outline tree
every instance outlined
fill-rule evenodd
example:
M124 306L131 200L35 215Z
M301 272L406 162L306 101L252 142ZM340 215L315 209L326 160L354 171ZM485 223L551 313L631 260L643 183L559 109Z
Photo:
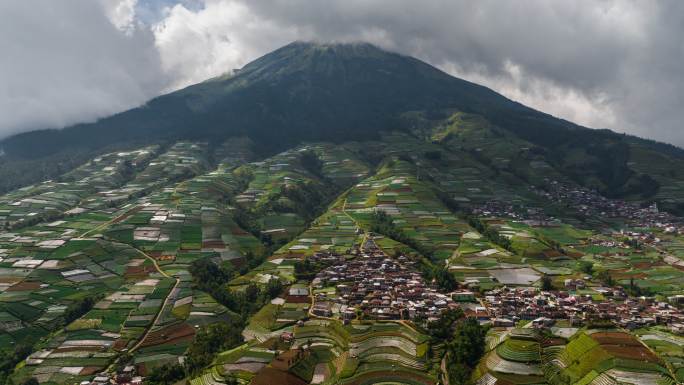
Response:
M271 299L276 297L282 292L283 286L279 279L275 278L271 278L268 282L265 290L269 298Z
M81 299L70 305L65 312L64 317L64 324L67 325L79 318L83 315L90 311L101 296L88 296Z
M429 323L428 326L428 331L431 336L437 340L447 340L451 338L457 321L461 320L464 316L463 310L459 308L457 309L451 309L444 311L438 319Z
M447 348L453 360L457 363L464 364L471 368L474 367L485 352L485 330L479 323L477 319L473 317L469 317L457 325L453 339L447 344Z
M294 265L295 278L298 280L309 280L313 279L316 273L320 268L307 257L302 261L296 261Z
M553 283L551 276L544 274L541 279L541 289L545 291L550 291L555 289Z
M186 377L186 373L184 367L179 364L165 364L156 368L148 375L146 379L146 383L153 385L169 385L173 384Z
M237 346L242 343L243 339L242 334L242 322L239 320L233 320L231 324L225 323L218 323L212 324L201 330L197 333L194 340L186 352L186 366L187 370L190 375L196 375L203 369L212 362L216 354L222 351L230 349Z
M32 351L32 345L24 343L20 343L15 347L13 351L0 351L0 384L4 384L6 380L10 375L17 364L26 358Z
M467 366L462 363L452 363L447 366L447 375L449 379L449 383L452 384L459 385L468 383L469 379L470 379L471 369Z
M449 384L459 385L467 383L474 368L485 353L485 339L486 329L481 326L476 318L471 317L465 318L462 309L445 311L437 321L431 322L428 326L429 333L435 343L445 342L446 352L445 357Z
M438 287L444 291L452 291L458 288L458 282L453 274L449 271L447 267L443 265L431 265L425 267L424 272L424 276L426 280L430 281L434 280Z
M589 261L581 261L580 264L580 271L588 275L592 275L593 273L593 263Z
M599 272L598 277L599 280L606 286L610 287L614 286L614 281L612 277L608 271L606 270L602 270L604 271Z

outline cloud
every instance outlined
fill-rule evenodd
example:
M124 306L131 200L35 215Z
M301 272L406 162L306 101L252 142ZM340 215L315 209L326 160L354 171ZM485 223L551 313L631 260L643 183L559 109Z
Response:
M684 132L680 122L684 120L684 76L679 68L684 58L684 46L680 37L683 32L684 3L674 1L644 2L633 1L569 2L552 2L541 0L527 0L504 2L494 0L466 1L436 0L417 3L409 0L332 0L323 2L304 0L206 0L203 10L188 11L180 5L173 8L156 33L164 63L169 63L177 84L182 85L219 74L294 39L333 41L368 41L389 49L418 57L452 74L490 87L507 96L530 106L590 127L609 128L684 145ZM178 41L185 37L198 46L185 52Z
M99 8L91 1L52 2L43 0L45 9L38 13L19 0L14 5L0 4L0 30L25 34L21 43L3 33L0 44L9 46L16 68L9 72L0 67L0 84L12 79L15 95L28 102L8 103L0 88L0 134L43 125L57 126L102 116L140 103L150 96L218 76L293 40L348 41L367 41L398 52L413 55L459 77L480 83L524 104L591 127L608 128L684 145L684 108L684 75L680 68L684 58L684 2L663 0L646 3L634 0L575 1L522 0L508 3L495 0L430 0L422 2L407 0L101 0ZM81 23L85 14L93 15L87 23ZM21 112L8 117L4 112L17 110ZM13 15L1 8L15 9Z
M148 29L135 26L131 1L111 1L73 0L67 1L38 0L34 1L0 1L0 49L4 58L0 61L0 137L17 132L42 128L60 127L109 115L138 105L159 94L171 82L159 70L161 62L155 47L154 35Z
M162 69L175 80L169 87L175 89L203 81L241 67L248 62L265 53L300 37L295 26L276 24L253 13L247 4L236 2L208 2L204 8L193 11L181 4L165 9L163 20L153 26L157 47L162 59Z
M135 9L137 4L137 0L99 0L102 7L104 7L105 14L109 19L113 25L119 29L128 33L132 33L135 28Z

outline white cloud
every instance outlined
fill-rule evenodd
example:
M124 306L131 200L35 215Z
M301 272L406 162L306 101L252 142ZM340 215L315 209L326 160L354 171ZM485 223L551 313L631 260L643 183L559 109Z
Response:
M0 44L9 60L0 62L0 135L27 129L59 126L103 116L139 104L153 96L225 73L293 40L364 41L417 57L455 75L485 85L527 105L591 127L604 127L684 144L684 109L684 76L680 68L684 58L684 2L664 0L653 2L607 0L599 2L551 2L544 0L497 1L431 0L417 3L411 0L110 0L39 1L41 12L36 12L36 2L14 1L0 2ZM141 26L141 19L154 25Z
M501 72L495 75L487 74L485 70L480 71L476 69L466 70L451 62L442 65L443 70L453 75L488 87L511 99L549 114L569 120L575 123L589 127L600 128L615 127L617 119L610 104L609 96L601 92L594 95L587 95L580 91L572 88L560 86L552 81L531 76L520 66L510 61L506 61Z
M65 2L44 0L40 1L0 1L0 48L4 55L0 63L0 136L33 129L59 127L85 121L89 121L139 105L160 92L168 82L160 70L159 56L154 47L154 36L146 29L134 28L124 32L113 24L118 21L125 30L126 19L125 12L114 11L109 18L101 3L88 0L72 0Z
M174 86L187 85L241 66L252 59L295 39L331 41L366 41L425 60L452 74L488 86L510 98L554 115L592 127L607 128L684 144L684 133L681 126L684 114L679 107L684 101L684 77L678 67L684 58L684 48L681 39L684 9L680 3L665 1L646 4L637 1L569 2L550 2L543 0L527 0L504 2L493 0L467 1L435 0L417 3L409 0L330 0L325 2L305 0L205 0L205 8L191 11L182 6L173 7L155 33L165 68L176 80Z
M105 13L111 22L115 26L120 30L131 33L135 30L135 8L137 4L137 0L99 0L102 7L104 7Z
M246 4L232 1L208 1L204 8L193 12L180 3L166 10L164 19L153 27L157 47L161 56L163 70L175 80L170 89L178 88L203 81L241 67L258 56L300 37L296 27L278 25L254 15Z

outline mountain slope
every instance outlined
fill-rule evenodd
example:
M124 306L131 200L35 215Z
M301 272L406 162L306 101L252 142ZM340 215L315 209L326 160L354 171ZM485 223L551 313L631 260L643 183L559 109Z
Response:
M248 135L263 156L292 147L303 141L336 141L376 139L380 131L430 129L445 125L455 111L481 117L487 125L515 139L510 145L532 146L540 159L575 181L596 188L609 195L648 198L657 195L659 185L670 180L671 170L632 169L634 153L663 153L668 161L678 164L684 161L684 152L674 147L616 134L610 131L588 129L534 110L506 98L486 88L451 76L419 60L382 50L367 44L318 44L295 42L261 57L230 76L219 77L152 100L145 105L90 124L81 124L61 130L41 130L13 136L0 142L5 154L0 160L0 187L3 191L57 175L108 149L183 140L206 140L218 142L232 136ZM649 189L641 190L640 185L650 185Z

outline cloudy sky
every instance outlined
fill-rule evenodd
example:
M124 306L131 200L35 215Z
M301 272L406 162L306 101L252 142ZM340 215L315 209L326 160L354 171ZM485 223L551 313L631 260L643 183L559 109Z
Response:
M530 106L589 127L606 128L684 145L684 1L652 1L442 0L193 0L2 0L0 10L0 137L32 129L64 126L95 119L139 105L153 97L243 66L257 57L294 40L344 41L367 41L388 49L415 56L459 77L491 87L502 94Z

